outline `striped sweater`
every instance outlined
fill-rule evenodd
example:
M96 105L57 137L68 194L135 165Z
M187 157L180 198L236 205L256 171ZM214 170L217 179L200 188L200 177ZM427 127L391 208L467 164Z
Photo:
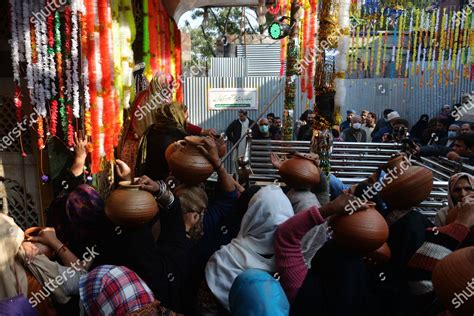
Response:
M425 242L417 251L408 264L407 274L409 287L412 295L421 297L422 296L434 297L432 278L432 273L437 263L442 259L458 248L459 246L469 234L469 229L464 225L456 223L453 223L439 228L435 227L427 229Z

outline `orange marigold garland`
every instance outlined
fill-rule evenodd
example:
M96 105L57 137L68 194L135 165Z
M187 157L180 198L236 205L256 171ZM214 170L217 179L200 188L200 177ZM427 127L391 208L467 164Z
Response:
M96 47L94 38L95 34L94 27L95 23L94 0L85 0L86 9L87 41L87 57L89 69L89 77L90 109L90 132L92 140L92 145L91 162L92 160L91 170L94 175L100 171L100 133L98 112L96 107L97 97L96 72L96 58L95 53Z
M115 99L112 81L112 73L109 69L113 69L112 59L110 53L109 41L111 33L111 19L110 8L107 0L100 0L98 6L98 10L100 30L100 48L101 58L102 82L101 81L103 92L103 110L104 136L104 147L107 160L112 160L114 154L113 150L115 126L114 127L115 117L115 105L114 103Z

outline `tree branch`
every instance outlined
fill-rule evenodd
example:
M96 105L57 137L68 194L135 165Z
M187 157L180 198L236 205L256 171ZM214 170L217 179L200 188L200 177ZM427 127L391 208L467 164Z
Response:
M202 24L201 25L200 27L203 35L205 37L206 43L211 52L214 58L216 55L212 46L210 43L212 38L209 37L206 33L204 28Z
M218 27L220 32L221 32L222 35L225 35L225 29L222 29L222 27L216 15L212 9L210 8L209 10L214 18L216 22L216 26Z

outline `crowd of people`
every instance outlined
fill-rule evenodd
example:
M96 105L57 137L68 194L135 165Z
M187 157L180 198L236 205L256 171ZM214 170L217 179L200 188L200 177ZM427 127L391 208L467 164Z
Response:
M355 110L347 110L346 120L339 125L332 127L332 133L335 141L346 142L372 142L376 143L405 142L410 142L414 148L412 153L423 156L444 156L449 159L474 165L474 123L455 123L452 114L451 106L445 105L438 116L430 120L428 114L423 114L414 126L410 128L408 120L402 118L398 112L391 109L383 110L383 118L377 119L377 113L362 110L359 116ZM272 124L272 112L267 119L263 118L258 121L258 128L253 131L253 138L258 139L264 139L281 140L281 119L276 120L277 124ZM301 116L294 128L296 140L311 141L313 136L313 124L317 115L311 110L307 110ZM262 135L260 126L270 124L270 131ZM230 138L232 142L238 140L238 139Z
M305 190L274 185L242 187L225 169L218 155L216 131L194 128L194 133L204 136L199 150L213 167L218 176L216 188L177 182L173 189L166 181L171 172L164 154L169 145L191 134L184 105L175 103L162 106L157 113L156 122L145 135L137 157L136 183L155 197L160 212L150 221L137 227L116 226L105 213L105 202L93 188L84 183L84 167L87 157L87 141L76 135L75 160L64 179L63 192L54 200L47 213L47 226L36 236L26 238L22 229L7 214L0 214L0 315L230 315L271 316L296 315L438 315L450 307L439 304L431 282L431 274L437 262L456 249L474 245L474 176L464 173L453 175L449 183L448 208L440 210L436 220L437 229L425 216L411 208L403 210L393 208L376 194L370 199L389 224L388 245L393 253L389 262L374 264L366 256L355 254L335 243L326 224L331 217L346 214L345 207L373 183L368 180L342 190L335 190L332 185L338 178L322 172L318 186ZM395 111L386 111L386 117L379 124L374 113L363 112L359 117L351 110L340 136L346 141L387 141L408 125ZM253 132L257 139L281 139L281 118L270 115L259 120ZM235 144L253 123L242 110L238 119L227 128L228 139ZM461 155L473 153L472 133L460 126L463 135L449 138L454 151L464 143ZM133 173L124 161L117 160L115 172L119 180L131 180ZM297 133L303 140L310 132L314 113L307 112ZM40 253L40 245L46 246L53 251L49 256ZM426 128L415 126L421 137L430 125L426 117ZM278 168L282 162L272 154L272 163ZM368 201L353 211L363 211L369 207ZM447 133L435 124L433 128L442 136ZM455 219L451 222L446 219L455 208ZM431 136L426 146L442 146L431 142Z

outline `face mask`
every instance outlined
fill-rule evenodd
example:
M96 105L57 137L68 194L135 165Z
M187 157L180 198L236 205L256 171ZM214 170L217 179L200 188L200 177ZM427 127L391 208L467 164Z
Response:
M453 138L457 137L457 132L455 131L448 131L448 138L452 139Z
M353 129L356 129L357 130L361 128L362 124L360 123L355 123L352 125Z
M259 126L259 129L261 133L265 134L269 132L269 126L267 125L263 125Z

